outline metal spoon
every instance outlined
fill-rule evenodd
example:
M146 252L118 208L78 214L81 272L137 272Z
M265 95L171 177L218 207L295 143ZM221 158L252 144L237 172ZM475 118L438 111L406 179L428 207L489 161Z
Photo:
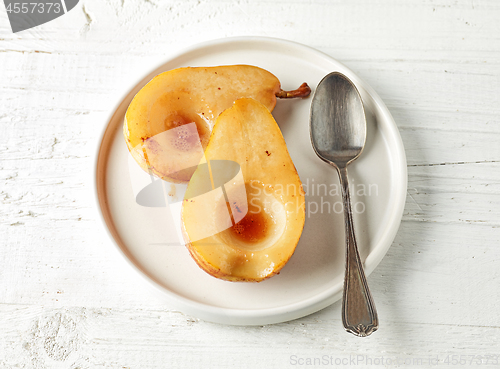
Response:
M378 329L378 319L375 306L367 284L356 241L353 223L347 173L347 165L357 158L362 152L366 139L366 121L364 109L359 92L349 79L341 73L334 72L327 75L320 83L315 91L311 107L310 126L312 145L317 155L324 161L336 168L340 178L344 208L346 243L346 269L344 283L342 311L342 320L346 331L364 338Z

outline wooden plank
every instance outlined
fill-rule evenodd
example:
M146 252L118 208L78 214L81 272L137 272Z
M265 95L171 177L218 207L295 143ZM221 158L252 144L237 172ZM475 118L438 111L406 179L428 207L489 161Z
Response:
M367 355L364 360L385 358L418 360L411 365L435 368L431 359L438 358L441 366L496 368L493 355L499 355L500 319L498 315L500 196L500 22L500 3L496 0L423 0L397 3L385 0L323 1L278 0L253 2L228 0L171 2L127 0L87 0L63 17L36 28L12 35L5 11L0 10L0 264L0 368L61 368L238 367L242 368L304 366L307 359L325 358L342 359ZM316 314L293 322L261 327L231 327L202 322L175 311L165 297L137 277L97 229L88 174L94 142L112 104L131 83L179 48L206 40L245 34L269 36L294 40L322 50L348 66L376 90L388 106L400 130L408 160L408 196L401 228L388 254L369 278L381 319L381 331L362 341L342 331L338 303ZM468 355L466 364L452 364L450 355ZM362 367L379 365L359 362Z
M0 346L3 357L0 362L3 367L64 368L68 367L95 368L143 368L166 367L254 368L258 367L279 368L301 365L307 367L306 360L321 360L322 365L335 367L335 360L344 360L344 364L368 367L383 359L418 366L428 367L437 366L429 360L439 360L439 365L446 365L445 360L451 361L451 355L457 355L468 361L464 367L472 360L481 360L481 367L494 368L493 360L498 357L495 337L499 328L435 324L403 324L385 323L382 330L363 340L347 335L341 328L338 305L302 320L277 325L258 327L234 327L218 325L190 319L179 314L163 310L111 309L92 309L76 307L56 309L18 305L7 306L2 305L0 311L4 318L1 322L3 337Z

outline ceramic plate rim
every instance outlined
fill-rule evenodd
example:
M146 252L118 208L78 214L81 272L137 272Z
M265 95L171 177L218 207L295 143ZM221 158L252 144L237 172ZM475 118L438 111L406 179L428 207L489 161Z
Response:
M396 187L398 192L394 207L389 217L388 224L380 240L365 260L365 270L367 276L371 273L384 257L393 242L400 225L406 200L407 184L407 172L406 157L402 140L396 124L385 104L373 88L357 76L354 72L332 57L311 47L292 41L269 37L255 36L244 36L212 40L193 45L168 56L153 68L132 83L116 101L107 117L106 122L97 139L93 157L92 174L91 172L93 198L95 205L96 217L108 238L133 270L151 285L168 297L173 306L188 314L201 319L217 323L237 325L257 325L278 323L299 318L318 311L330 305L341 298L342 290L342 283L333 286L316 295L298 302L271 308L255 309L236 309L219 307L195 301L179 295L165 287L160 285L144 273L125 253L113 236L107 224L102 211L98 189L98 181L99 155L103 147L103 143L109 124L125 99L147 76L164 65L184 55L204 48L215 47L233 43L243 43L279 44L304 51L328 62L336 65L358 86L362 86L372 99L375 105L383 116L393 140L398 156L393 160L398 160L397 167L401 182Z

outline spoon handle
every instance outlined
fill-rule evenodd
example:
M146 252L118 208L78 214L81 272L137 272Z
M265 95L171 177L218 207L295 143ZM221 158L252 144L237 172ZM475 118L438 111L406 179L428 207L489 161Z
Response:
M344 283L342 310L342 319L345 330L357 336L366 337L378 329L378 318L376 309L370 292L368 286L359 254L356 241L353 223L347 172L346 166L338 168L341 184L344 208L346 241L346 269Z

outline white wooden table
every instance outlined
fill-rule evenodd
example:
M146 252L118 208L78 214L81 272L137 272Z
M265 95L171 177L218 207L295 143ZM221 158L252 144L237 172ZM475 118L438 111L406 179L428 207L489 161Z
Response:
M211 1L109 0L84 0L68 14L42 26L13 35L3 5L0 10L0 368L214 368L363 367L500 367L500 63L500 2L496 0L432 0L274 1L224 0ZM320 49L350 67L382 96L398 124L406 149L409 177L407 203L400 230L386 257L369 278L381 322L380 330L364 340L343 332L340 317L340 302L309 317L276 325L253 327L224 326L200 321L172 309L164 295L155 292L134 275L99 230L94 214L88 175L96 138L104 123L109 107L129 84L179 48L210 39L245 35L264 35L293 40Z

